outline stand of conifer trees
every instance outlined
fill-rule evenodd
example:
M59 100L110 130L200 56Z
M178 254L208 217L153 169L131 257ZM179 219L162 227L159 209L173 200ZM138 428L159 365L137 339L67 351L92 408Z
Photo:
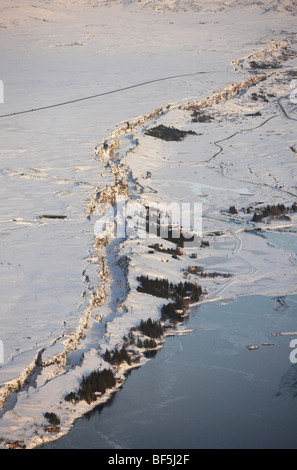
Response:
M202 294L202 288L195 283L189 282L180 282L177 284L169 283L168 279L160 279L158 278L152 279L147 276L142 275L136 278L142 285L137 287L137 291L143 293L149 294L157 297L166 298L171 298L176 299L180 297L190 296L192 301L193 302L197 302Z
M74 392L70 392L65 398L66 401L76 401L85 400L89 404L97 399L97 393L103 394L106 390L115 387L116 381L114 375L111 369L105 369L100 371L96 370L92 371L90 375L86 377L84 376L82 380L81 385L77 394Z

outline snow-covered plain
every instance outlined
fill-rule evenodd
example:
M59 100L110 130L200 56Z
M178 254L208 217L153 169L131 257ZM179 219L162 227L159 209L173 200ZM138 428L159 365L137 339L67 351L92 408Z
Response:
M205 292L202 302L250 294L281 295L296 293L296 213L290 213L290 220L251 223L254 208L281 203L291 207L297 200L296 173L296 105L290 101L290 82L297 77L295 17L297 7L294 1L128 1L42 1L37 3L13 0L1 3L1 79L4 84L4 103L0 105L1 133L1 214L0 289L1 293L0 338L4 346L4 361L0 369L0 437L2 447L16 441L30 449L66 433L75 419L91 408L86 403L72 404L63 400L66 394L78 388L82 377L97 368L110 367L102 358L103 351L122 344L124 336L144 318L159 319L163 300L137 292L137 276L165 277L174 282L187 279L199 283ZM202 202L202 236L210 245L187 250L177 258L148 248L154 241L143 238L111 239L107 245L100 245L94 235L94 227L100 215L101 201L114 202L122 196L145 205ZM196 132L180 142L169 142L146 135L144 131L160 124ZM54 434L47 433L44 412L55 412L61 419L60 430ZM206 272L229 273L230 277L200 277L188 271L189 266L203 267ZM261 235L273 231L280 236L280 247L250 230L256 227L262 227ZM13 114L105 93L98 97L33 112ZM203 112L212 118L209 122L194 122L195 113ZM236 206L238 214L228 214L229 206ZM122 385L124 366L117 371ZM163 246L173 246L162 239Z

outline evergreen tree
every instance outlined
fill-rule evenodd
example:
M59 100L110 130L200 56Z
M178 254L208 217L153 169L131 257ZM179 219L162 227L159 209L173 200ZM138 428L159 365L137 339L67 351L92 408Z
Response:
M104 360L107 362L111 363L111 359L112 360L110 351L107 349L106 350L104 356Z

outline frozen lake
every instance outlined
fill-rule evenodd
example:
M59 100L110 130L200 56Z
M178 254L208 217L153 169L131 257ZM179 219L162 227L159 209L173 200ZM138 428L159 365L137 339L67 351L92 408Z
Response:
M294 331L296 327L297 296L277 297L252 296L221 304L216 302L204 304L195 309L186 326L196 330L188 335L168 338L163 349L147 364L131 373L121 391L114 394L109 404L91 412L87 417L78 420L68 435L48 445L47 448L157 449L166 448L192 449L205 448L296 448L297 365L290 362L290 341L295 336L279 335L280 332ZM260 349L248 350L248 345L257 345Z

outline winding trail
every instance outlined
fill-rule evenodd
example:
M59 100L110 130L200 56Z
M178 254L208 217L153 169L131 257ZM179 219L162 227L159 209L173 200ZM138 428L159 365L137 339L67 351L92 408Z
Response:
M234 276L228 280L221 286L212 292L208 296L208 300L212 301L217 300L219 295L220 300L222 297L222 293L233 284L237 282L241 279L246 279L246 280L252 276L257 272L257 268L253 264L248 261L240 254L243 244L243 243L239 235L240 232L243 232L244 229L239 229L234 232L235 243L235 247L233 251L236 257L242 260L245 264L249 266L250 269L248 273L244 273Z
M285 109L281 104L281 100L282 100L289 96L287 95L277 98L277 102L281 108L283 114L277 114L268 118L258 125L250 128L240 130L223 139L218 140L213 142L215 146L219 147L219 151L215 153L212 157L205 161L207 163L213 160L220 154L224 151L223 147L219 144L227 141L240 134L253 131L262 127L270 121L274 119L283 115L287 118L293 120L297 121L297 118L294 118L288 115ZM246 183L263 187L268 187L274 190L279 191L283 193L289 194L290 196L297 197L297 194L290 192L292 191L285 190L276 186L273 186L266 183L259 183L240 179L232 177L226 175L224 171L224 164L220 162L219 167L220 165L221 175L225 177L234 181Z
M286 117L291 120L297 121L297 118L295 118L289 115L284 107L281 102L281 101L289 96L289 94L286 95L282 97L278 98L277 103L278 101L278 104L282 111L285 116ZM295 109L297 109L296 107Z

